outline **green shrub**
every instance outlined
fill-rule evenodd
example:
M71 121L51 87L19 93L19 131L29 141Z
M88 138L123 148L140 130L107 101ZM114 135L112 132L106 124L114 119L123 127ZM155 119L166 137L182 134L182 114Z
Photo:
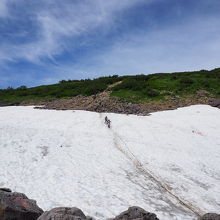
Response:
M25 86L21 86L16 89L18 90L27 90L27 87Z
M204 80L200 80L199 82L202 88L210 88L211 86L209 82L210 81Z
M105 90L107 87L105 84L96 84L98 83L90 85L85 89L84 94L88 96L96 94Z
M148 87L142 90L142 92L143 94L149 97L155 97L160 95L160 93L156 90L150 87Z
M127 78L129 79L126 79L120 84L114 87L113 86L113 91L116 91L126 89L135 91L139 91L145 88L146 84L145 85L145 81L141 81L140 79L136 80L138 79Z
M191 79L187 77L184 77L180 79L180 84L185 86L189 86L189 85L193 84L194 81Z

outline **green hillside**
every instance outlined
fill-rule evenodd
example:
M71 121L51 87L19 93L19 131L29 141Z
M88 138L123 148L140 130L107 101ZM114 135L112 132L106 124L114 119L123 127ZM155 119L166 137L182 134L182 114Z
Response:
M32 100L45 101L49 99L70 98L79 95L88 96L93 95L106 90L111 90L111 95L127 101L136 102L145 102L153 100L162 100L173 96L184 97L188 95L193 95L202 90L206 92L207 96L220 97L220 68L209 71L204 70L192 72L160 73L148 75L122 76L116 76L118 75L97 78L92 80L88 79L84 80L69 80L67 81L63 80L56 84L40 86L31 88L27 88L24 86L15 89L11 88L0 90L0 102L18 102ZM117 84L112 87L108 87L115 83Z

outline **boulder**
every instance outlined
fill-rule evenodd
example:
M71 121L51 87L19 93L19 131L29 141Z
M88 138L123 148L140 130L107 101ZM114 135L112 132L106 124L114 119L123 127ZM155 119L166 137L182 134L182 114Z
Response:
M75 207L56 207L58 208L53 208L52 210L44 212L37 220L85 220L87 219L83 212L79 209Z
M133 206L135 207L130 207L127 211L123 212L119 215L112 219L113 220L159 220L155 214L153 213L148 212L143 209L139 207L137 207Z
M208 213L206 214L199 219L200 220L220 220L220 215L213 213Z
M220 99L215 99L210 101L210 105L213 107L217 107L220 108Z
M10 189L6 188L0 188L0 219L3 220L36 220L43 212L43 210L38 207L35 200L27 199L29 198L25 195L21 193L13 192Z
M11 189L7 188L0 188L0 191L11 192L12 192Z

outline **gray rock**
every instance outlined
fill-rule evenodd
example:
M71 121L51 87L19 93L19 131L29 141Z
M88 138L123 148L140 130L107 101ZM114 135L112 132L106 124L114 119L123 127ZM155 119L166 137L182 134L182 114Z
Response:
M0 191L11 192L12 192L11 189L7 188L0 188Z
M126 211L121 213L121 214L111 220L159 220L155 214L153 213L148 212L143 209L139 207L133 206L135 207L131 207Z
M199 219L200 220L220 220L220 215L213 213L208 213L206 214Z
M21 104L18 102L9 103L1 102L0 100L0 107L14 106L18 106Z
M5 188L1 188L0 191L0 219L3 220L36 220L43 212L43 210L38 207L35 200L27 199L29 198L25 195L21 193L13 192L9 189Z
M215 100L210 101L210 105L213 107L217 107L220 108L220 99L213 99Z
M55 208L49 211L44 212L37 220L85 220L87 219L83 212L79 209L75 207L57 207L59 208Z
M95 220L95 218L90 216L86 216L86 219L89 220Z
M4 107L9 105L8 104L3 102L0 102L0 107Z

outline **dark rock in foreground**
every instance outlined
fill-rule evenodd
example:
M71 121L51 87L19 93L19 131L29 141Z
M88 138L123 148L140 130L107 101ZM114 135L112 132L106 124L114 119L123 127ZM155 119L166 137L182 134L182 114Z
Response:
M43 212L43 210L38 207L35 200L27 199L29 198L25 195L21 193L13 192L10 189L6 188L0 188L0 219L3 220L36 220Z
M139 207L137 207L133 206L135 207L131 207L126 211L121 213L121 214L111 220L159 220L155 214L153 213L148 212L143 209Z
M67 207L57 207L59 208L55 208L49 211L44 212L38 219L39 220L85 220L87 219L83 212L79 209L74 207L73 208Z
M0 188L0 220L94 220L94 218L86 216L81 210L75 207L59 207L43 213L43 210L38 207L35 200L28 199L28 197L21 193L13 192L8 188ZM129 208L128 210L123 212L114 218L108 220L159 220L155 214L148 212L143 209L139 207L134 206ZM220 215L213 213L208 213L198 219L199 220L220 220Z
M215 99L211 101L210 100L210 104L213 108L214 107L220 108L220 99Z
M200 220L220 220L220 215L213 213L208 213L206 214L199 219Z
M86 217L83 212L79 209L74 207L73 208L67 207L58 207L60 208L55 208L49 211L44 212L37 220L89 220L94 219L91 217ZM155 214L153 213L148 212L143 209L139 207L130 207L127 211L123 212L119 215L117 217L110 219L113 220L159 220Z

